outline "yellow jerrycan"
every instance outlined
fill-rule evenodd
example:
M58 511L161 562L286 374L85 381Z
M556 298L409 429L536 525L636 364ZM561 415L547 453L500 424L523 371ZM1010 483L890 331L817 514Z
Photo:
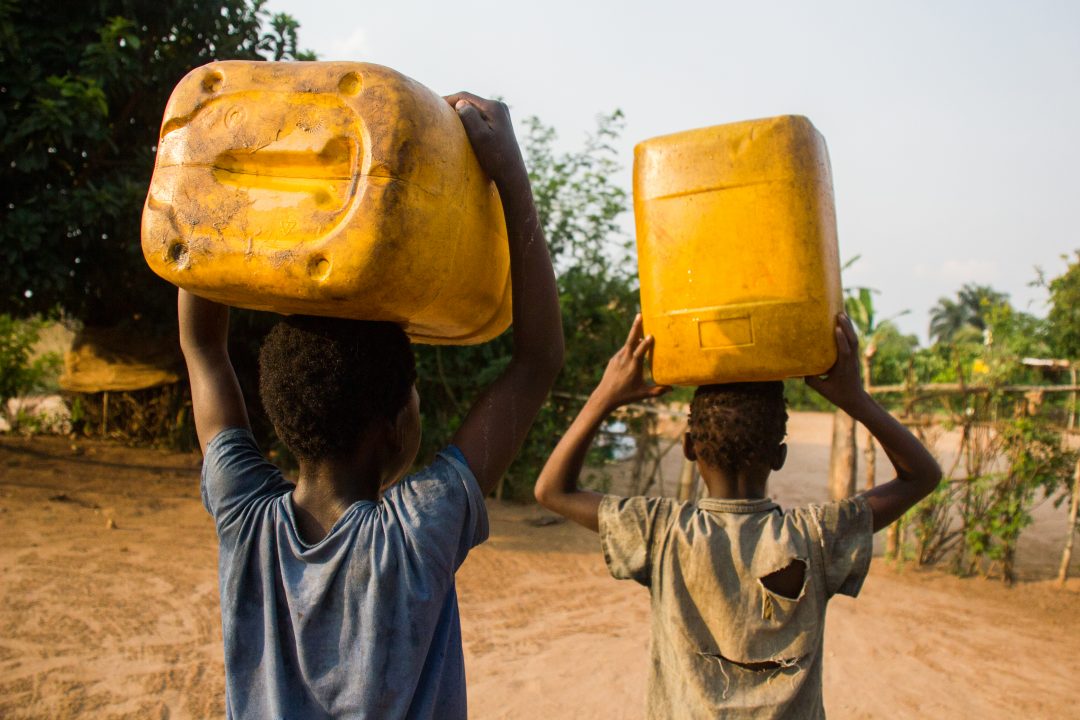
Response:
M634 199L642 311L645 331L655 337L652 371L657 383L683 385L769 380L823 373L835 362L834 317L843 310L831 173L824 139L804 116L783 116L688 131L644 141L635 147Z
M286 314L309 314L398 322L416 342L444 344L482 343L504 331L511 321L511 292L506 231L498 192L478 164L456 112L439 95L393 70L373 64L345 62L270 62L222 61L194 69L176 87L166 107L154 171L142 219L142 249L149 266L163 278L198 295L231 305Z

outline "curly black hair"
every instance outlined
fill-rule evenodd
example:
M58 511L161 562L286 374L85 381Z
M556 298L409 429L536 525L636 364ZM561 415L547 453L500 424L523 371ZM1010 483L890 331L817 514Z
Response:
M260 351L260 396L264 407L279 437L298 459L305 460L342 456L354 448L360 435L374 420L394 420L409 400L416 375L415 359L408 337L395 323L351 320L297 315L282 320L267 334Z
M738 470L758 461L770 462L785 436L787 416L782 381L706 385L698 387L691 403L689 426L696 455L708 464L728 470Z

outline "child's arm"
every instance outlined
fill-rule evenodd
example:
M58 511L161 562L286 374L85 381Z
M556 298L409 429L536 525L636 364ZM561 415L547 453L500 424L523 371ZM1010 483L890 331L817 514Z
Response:
M576 484L587 452L596 432L605 418L615 409L624 404L649 397L657 397L671 389L666 386L649 385L644 379L643 368L644 359L653 345L653 337L643 337L641 316L637 315L626 342L610 360L601 381L552 453L541 472L534 489L535 498L545 507L594 531L598 531L598 510L603 494L579 489Z
M476 400L452 439L465 457L484 495L491 491L515 458L562 365L564 347L560 312L554 274L546 243L538 218L526 169L513 130L508 110L504 103L486 100L467 93L459 93L445 98L457 111L482 167L496 184L502 201L508 237L513 298L513 353L507 368Z
M838 353L837 361L825 378L806 377L807 384L835 405L863 424L881 445L895 468L897 476L894 480L862 493L873 513L873 528L875 532L887 526L937 487L942 474L937 462L921 443L900 423L876 403L864 389L860 378L858 338L847 316L840 316L835 330Z
M188 370L194 419L201 449L205 452L208 442L222 430L229 427L250 427L243 396L228 354L227 345L229 307L198 297L180 288L178 295L178 315L181 347Z

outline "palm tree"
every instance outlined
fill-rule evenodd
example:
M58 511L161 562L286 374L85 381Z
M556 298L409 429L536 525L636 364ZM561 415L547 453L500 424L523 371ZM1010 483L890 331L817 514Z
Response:
M996 291L987 285L964 284L958 294L959 303L966 308L969 315L969 324L980 330L985 330L987 326L987 316L992 309L1008 303L1008 294Z
M958 293L956 302L943 296L931 310L929 334L933 342L953 342L958 340L962 331L973 329L979 333L986 329L989 311L1008 302L1008 295L995 290L989 286L970 283L964 285Z
M931 310L929 334L932 342L948 342L961 329L968 326L968 312L964 306L945 297L941 297L938 302Z

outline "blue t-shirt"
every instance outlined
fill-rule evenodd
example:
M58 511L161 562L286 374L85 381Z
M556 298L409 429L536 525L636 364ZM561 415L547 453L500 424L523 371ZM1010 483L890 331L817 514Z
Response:
M320 718L465 718L467 714L464 666L454 574L471 548L488 538L488 520L482 494L460 451L452 446L440 453L432 465L389 488L380 502L360 501L347 508L324 539L310 546L299 537L292 504L293 485L259 451L249 430L232 427L219 433L208 445L202 471L202 501L215 520L220 543L219 572L226 674L227 716L233 718L309 720Z

